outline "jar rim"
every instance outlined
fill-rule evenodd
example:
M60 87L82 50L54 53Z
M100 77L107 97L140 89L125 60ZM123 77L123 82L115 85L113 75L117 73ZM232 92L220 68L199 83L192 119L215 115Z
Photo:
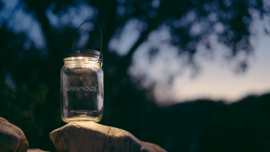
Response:
M67 61L83 60L94 61L99 61L99 59L94 57L82 56L76 56L74 57L67 57L62 60Z

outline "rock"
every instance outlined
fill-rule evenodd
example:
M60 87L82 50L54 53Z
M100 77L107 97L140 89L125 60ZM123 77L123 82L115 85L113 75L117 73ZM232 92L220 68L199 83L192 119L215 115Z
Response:
M28 149L27 152L48 152L50 151L45 151L38 149Z
M102 125L92 122L72 122L68 124L51 132L50 134L50 138L58 152L78 152L76 151L83 152L127 152L125 151L132 152L166 152L165 150L158 146L154 144L140 141L130 133L124 130L112 127Z
M29 146L28 142L22 130L16 126L10 123L5 119L1 117L0 118L0 151L3 152L23 152L27 152L27 150Z
M159 146L155 144L147 142L142 142L149 146L153 148L156 152L163 152L166 151Z

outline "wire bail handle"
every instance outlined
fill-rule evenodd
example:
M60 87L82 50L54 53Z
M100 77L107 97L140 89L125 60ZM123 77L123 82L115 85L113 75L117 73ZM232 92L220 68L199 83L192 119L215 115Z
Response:
M80 25L76 30L75 34L73 38L72 47L73 50L74 48L74 43L76 36L78 32L78 31L83 24L87 22L93 22L98 26L100 33L100 55L101 59L103 59L102 54L102 33L100 25L95 21L93 20L87 20L85 21L81 24Z

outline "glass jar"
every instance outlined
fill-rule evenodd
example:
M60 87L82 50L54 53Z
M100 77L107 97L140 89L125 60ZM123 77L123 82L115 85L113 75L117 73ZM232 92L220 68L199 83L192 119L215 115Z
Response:
M97 122L101 120L103 113L103 104L104 100L103 81L102 59L102 55L99 51L93 50L77 50L67 56L64 60L64 65L61 70L61 105L60 103L61 111L61 116L64 122L79 121L92 121Z

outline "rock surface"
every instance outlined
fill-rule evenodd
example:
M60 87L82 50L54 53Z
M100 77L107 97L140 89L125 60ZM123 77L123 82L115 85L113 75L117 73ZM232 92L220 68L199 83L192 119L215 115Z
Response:
M27 152L48 152L50 151L45 151L38 149L28 149Z
M9 152L13 151L20 152L27 152L29 145L25 136L22 130L16 126L10 123L5 119L1 117L0 118L0 152Z
M159 146L155 144L147 142L142 142L149 146L153 148L156 152L164 152L166 151Z
M72 122L68 124L51 132L50 134L50 138L58 152L127 152L141 152L139 151L148 152L166 152L165 150L158 146L154 144L140 141L130 133L124 130L112 127L102 125L92 122Z

